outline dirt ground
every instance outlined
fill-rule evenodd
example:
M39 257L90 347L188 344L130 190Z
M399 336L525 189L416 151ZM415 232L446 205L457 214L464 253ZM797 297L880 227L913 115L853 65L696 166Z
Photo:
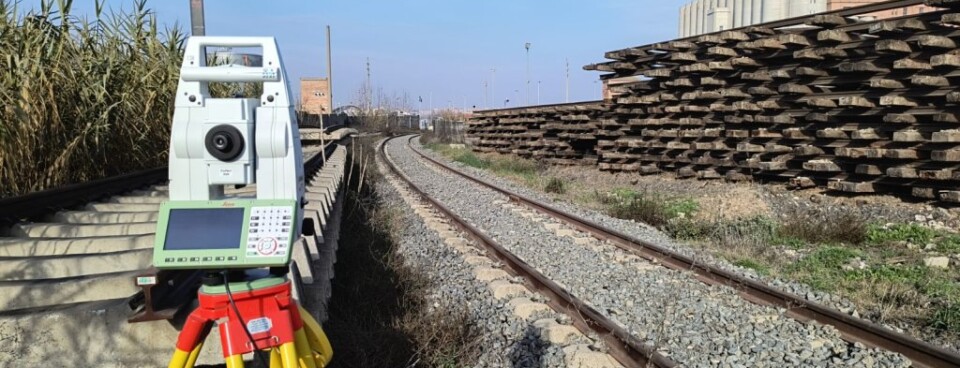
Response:
M704 181L692 179L676 179L669 174L647 175L603 172L594 168L584 166L564 167L553 166L546 169L544 175L557 177L570 182L572 190L580 195L587 195L596 191L602 192L618 188L628 188L671 196L692 198L700 204L696 217L703 220L735 220L763 215L776 218L782 218L798 211L828 212L833 211L852 212L871 222L886 223L916 223L937 229L957 232L960 227L960 207L942 207L932 202L912 202L890 195L867 195L855 196L835 195L824 189L791 190L778 183L761 184L757 183L730 183L720 180Z

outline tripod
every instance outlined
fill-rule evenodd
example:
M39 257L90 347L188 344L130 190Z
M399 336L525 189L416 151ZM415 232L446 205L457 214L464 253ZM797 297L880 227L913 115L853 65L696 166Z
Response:
M230 282L225 271L218 283L209 273L198 293L199 307L190 313L178 338L175 352L167 368L191 368L195 365L204 341L215 323L218 325L221 344L227 368L244 368L242 354L269 349L269 368L323 368L328 364L333 354L331 346L320 325L291 296L291 282L282 277L272 276L246 281Z

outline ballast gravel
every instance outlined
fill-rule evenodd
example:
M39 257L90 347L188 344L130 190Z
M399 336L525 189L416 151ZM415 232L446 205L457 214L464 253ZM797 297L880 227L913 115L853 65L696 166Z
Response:
M536 216L524 216L502 195L430 166L409 149L406 137L388 141L387 152L402 171L426 192L544 274L624 327L634 335L657 347L661 353L688 367L808 367L812 366L861 367L909 367L910 362L898 354L844 342L833 327L798 322L784 315L785 310L748 303L729 288L708 286L696 280L688 273L655 267L608 244L591 245L548 229L543 219L535 220ZM660 244L673 244L657 231L560 204L560 208L643 239ZM529 192L512 188L525 195Z
M429 303L431 308L447 307L467 312L467 323L471 323L480 337L478 341L470 341L482 351L475 367L564 367L563 347L547 343L540 338L540 330L533 327L533 321L526 321L514 316L507 306L507 301L495 299L485 283L476 279L472 273L472 266L466 263L458 252L443 243L443 239L434 231L428 228L422 219L412 211L401 211L394 235L398 242L396 252L402 256L407 265L423 272L430 286ZM394 187L386 181L378 181L376 185L383 208L404 208L409 206ZM562 321L563 317L557 314L556 319Z

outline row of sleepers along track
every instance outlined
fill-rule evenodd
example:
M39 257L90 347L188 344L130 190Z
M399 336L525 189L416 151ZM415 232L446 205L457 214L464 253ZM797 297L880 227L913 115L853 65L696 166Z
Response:
M910 362L893 353L871 349L841 340L837 331L829 326L801 323L783 315L783 310L752 304L743 300L730 288L706 286L686 274L658 266L579 233L552 220L508 203L508 198L458 177L432 169L407 148L405 140L392 140L386 148L402 170L425 191L542 273L623 326L634 335L658 347L661 353L686 366L879 366L890 367L909 366Z
M6 230L5 236L0 238L0 314L32 312L82 303L123 301L139 291L132 278L151 266L152 252L159 204L168 198L167 186L155 185L73 209L60 211L50 216L43 222L19 223ZM255 192L254 185L245 188L228 190L227 194L248 195ZM306 147L304 151L305 159L321 153L319 147Z

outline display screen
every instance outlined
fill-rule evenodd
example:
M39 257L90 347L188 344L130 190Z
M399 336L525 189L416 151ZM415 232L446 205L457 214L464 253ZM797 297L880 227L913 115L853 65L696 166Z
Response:
M240 248L244 222L244 208L205 208L201 209L172 209L169 213L165 240L163 250L198 250L221 249L233 249Z

